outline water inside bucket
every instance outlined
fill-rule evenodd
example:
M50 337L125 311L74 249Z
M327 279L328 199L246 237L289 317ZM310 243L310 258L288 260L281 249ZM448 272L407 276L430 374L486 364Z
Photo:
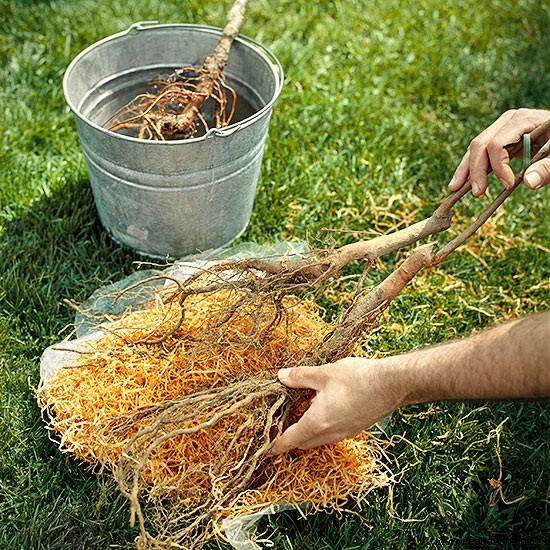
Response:
M158 84L153 83L165 79L174 72L175 68L171 67L163 68L156 67L152 69L143 69L117 75L107 81L102 82L91 90L82 101L81 111L88 119L102 127L109 127L109 121L113 115L140 94L157 92ZM226 77L226 83L236 91L237 99L231 125L249 117L261 109L262 105L255 106L245 95L246 91L233 79ZM213 100L207 100L201 109L201 113L210 127L214 126L213 118L214 106ZM124 128L116 131L118 133L133 137L138 137L139 128ZM199 127L194 137L199 137L205 133L204 127ZM225 110L229 111L231 107L230 102Z

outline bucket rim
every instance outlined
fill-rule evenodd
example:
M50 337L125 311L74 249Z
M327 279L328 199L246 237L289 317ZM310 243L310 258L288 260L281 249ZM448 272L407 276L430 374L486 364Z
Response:
M62 85L65 100L74 115L86 124L107 135L127 141L148 144L155 143L167 146L201 142L213 137L227 137L241 129L253 124L258 118L262 118L273 106L279 96L284 84L284 71L281 64L277 58L266 46L243 34L238 35L234 40L256 51L268 64L272 66L275 79L275 90L270 100L260 109L248 117L240 121L222 128L212 128L202 136L193 138L163 141L159 140L150 140L129 136L111 131L103 127L81 114L78 108L71 99L68 89L68 81L75 66L87 55L99 46L131 34L154 31L161 29L191 29L209 32L220 36L224 30L219 27L199 24L183 23L177 23L159 24L155 22L139 22L133 24L126 30L110 35L91 44L74 57L65 70Z

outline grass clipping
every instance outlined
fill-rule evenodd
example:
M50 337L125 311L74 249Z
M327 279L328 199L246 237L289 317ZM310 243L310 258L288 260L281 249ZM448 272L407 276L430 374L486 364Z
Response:
M383 464L383 446L367 434L309 451L296 451L277 457L266 456L275 437L307 407L311 394L289 390L275 380L277 369L302 363L331 331L313 303L287 295L283 300L243 298L243 290L226 290L188 296L183 310L174 300L159 297L151 307L124 314L119 320L101 326L101 336L79 345L74 364L58 369L38 391L39 403L63 450L90 464L99 465L113 474L131 505L131 521L139 520L138 547L175 547L198 548L220 532L221 520L255 513L279 502L302 508L305 513L338 509L349 496L359 500L372 488L383 486L390 480ZM290 400L292 407L281 406Z

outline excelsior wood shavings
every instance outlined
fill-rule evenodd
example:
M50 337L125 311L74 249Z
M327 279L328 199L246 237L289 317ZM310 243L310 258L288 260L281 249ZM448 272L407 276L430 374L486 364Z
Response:
M61 448L89 464L99 465L115 474L140 521L142 546L181 544L198 547L216 532L220 519L248 514L281 502L297 506L307 504L307 512L337 508L349 496L359 498L372 488L386 484L390 478L382 465L383 451L379 445L365 434L333 445L271 458L266 456L279 405L257 380L274 379L278 368L300 364L330 331L311 303L287 297L283 307L267 302L238 308L226 323L227 311L239 296L229 290L211 294L190 296L186 302L183 322L175 332L169 333L180 321L181 311L171 303L156 302L153 307L125 314L121 319L102 327L103 337L81 344L75 365L57 370L39 392L39 403L49 416L49 428L58 436ZM146 520L153 525L154 538L145 527ZM230 394L226 388L243 388L240 393ZM304 408L304 398L295 406ZM171 334L159 342L159 336Z

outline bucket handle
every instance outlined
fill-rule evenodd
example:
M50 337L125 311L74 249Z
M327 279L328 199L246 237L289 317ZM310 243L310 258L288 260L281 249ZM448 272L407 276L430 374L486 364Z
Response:
M205 138L214 137L220 137L222 138L231 136L234 133L238 131L242 128L242 125L238 124L233 126L225 128L210 128L204 136Z
M147 20L145 21L141 21L134 23L126 30L126 34L133 34L140 31L144 30L149 26L153 26L158 24L158 21L154 20Z

